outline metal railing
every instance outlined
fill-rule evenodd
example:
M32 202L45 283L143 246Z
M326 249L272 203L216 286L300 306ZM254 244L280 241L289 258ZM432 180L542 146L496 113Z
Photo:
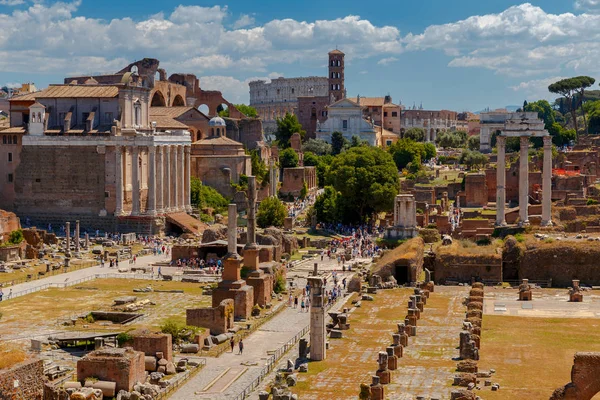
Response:
M308 324L292 338L273 353L269 358L258 376L241 391L233 400L242 400L255 391L263 380L275 367L277 363L283 356L286 353L304 336L308 333L310 327Z

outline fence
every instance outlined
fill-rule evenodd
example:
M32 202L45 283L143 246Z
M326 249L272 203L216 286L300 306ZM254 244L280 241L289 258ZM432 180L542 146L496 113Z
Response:
M310 326L307 325L291 339L278 349L271 355L260 373L247 387L243 389L241 393L236 396L233 400L242 400L253 392L260 384L263 380L275 367L280 358L296 344L309 330Z
M0 287L8 287L41 279L65 273L76 271L82 269L89 268L95 265L96 263L86 262L85 263L73 265L69 266L65 272L64 266L57 269L53 269L47 272L44 272L44 276L37 273L32 273L30 278L26 277L0 283Z
M156 400L164 400L168 399L175 390L179 388L179 387L193 376L202 368L206 365L206 358L198 358L199 365L195 367L194 366L194 370L190 372L190 373L180 377L179 376L174 380L169 380L170 384L166 387L164 391L160 392L158 396L153 399Z

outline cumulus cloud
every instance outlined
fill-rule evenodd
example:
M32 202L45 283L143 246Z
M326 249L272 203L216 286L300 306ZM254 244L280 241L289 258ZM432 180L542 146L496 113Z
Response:
M574 4L576 10L582 10L586 12L596 12L594 13L600 12L600 0L576 0Z
M23 0L0 0L0 5L13 6L24 4L26 2Z
M386 57L388 58L383 58L378 61L377 64L386 66L399 60L395 57Z
M556 94L551 94L548 90L548 86L553 83L565 78L564 76L554 76L550 77L541 79L536 79L527 81L523 81L516 85L510 87L513 91L522 93L527 99L552 99L556 98Z
M246 27L252 25L254 25L255 21L255 18L249 15L245 14L241 15L239 19L233 24L233 29L238 29Z

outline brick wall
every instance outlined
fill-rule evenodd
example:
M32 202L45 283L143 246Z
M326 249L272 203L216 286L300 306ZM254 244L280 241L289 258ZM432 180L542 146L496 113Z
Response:
M173 361L172 348L172 338L170 334L165 334L159 333L155 334L147 333L142 334L134 334L132 346L134 350L143 352L147 356L155 356L157 352L162 352L164 358L171 362Z
M116 391L123 390L130 391L136 383L145 381L145 370L144 353L139 351L135 351L131 348L119 348L113 349L106 348L89 353L77 362L77 379L83 383L87 377L91 377L107 381L116 382Z
M0 371L0 400L43 400L43 395L44 376L43 371L43 360L33 359L16 365L9 369Z

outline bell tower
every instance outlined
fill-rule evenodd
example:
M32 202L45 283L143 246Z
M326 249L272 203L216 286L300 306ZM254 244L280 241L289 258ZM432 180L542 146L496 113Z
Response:
M330 104L345 98L344 77L344 53L336 49L328 53L329 59L328 67L329 99Z

